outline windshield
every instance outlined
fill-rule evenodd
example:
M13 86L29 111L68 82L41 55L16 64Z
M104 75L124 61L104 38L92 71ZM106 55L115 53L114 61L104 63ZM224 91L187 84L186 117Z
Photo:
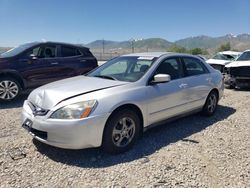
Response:
M26 43L28 44L24 44L17 47L11 49L6 52L2 53L0 56L4 58L6 58L18 55L20 53L33 46L35 44L33 43Z
M111 60L101 66L88 74L87 76L99 77L101 78L117 80L121 81L134 82L140 79L146 72L151 66L154 62L156 58L154 57L149 57L129 56L123 56Z
M245 51L247 52L243 52L239 58L238 57L237 61L249 61L250 59L250 51Z
M232 61L236 59L238 57L234 55L224 54L218 53L211 59L223 60L227 60Z

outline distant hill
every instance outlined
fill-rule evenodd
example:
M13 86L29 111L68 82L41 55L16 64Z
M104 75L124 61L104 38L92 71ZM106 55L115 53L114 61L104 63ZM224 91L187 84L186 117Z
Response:
M244 50L248 48L250 48L250 34L243 34L237 35L227 34L227 35L219 37L200 36L192 37L187 38L176 41L175 44L189 49L196 48L218 48L219 46L228 42L230 42L231 46L233 49Z
M170 42L164 39L160 38L153 38L136 40L133 42L134 48L138 51L143 51L148 50L152 51L157 50L166 51L170 46L175 45L184 47L188 49L199 48L212 49L212 51L217 48L221 45L230 42L232 49L240 50L242 51L243 50L250 49L250 34L243 34L237 35L227 34L227 35L219 37L213 37L202 35L201 36L189 37L184 39L178 40L174 42ZM132 42L130 41L124 41L120 42L116 41L109 41L97 40L95 41L85 45L93 50L99 50L103 48L103 41L105 50L122 51L133 48L132 47Z
M235 35L229 34L218 37L212 37L203 35L199 36L190 37L175 41L176 42L171 42L167 40L160 38L139 39L131 41L121 41L101 40L97 40L90 43L83 45L90 48L95 54L102 53L103 47L104 46L105 53L116 53L120 54L125 53L130 53L134 47L134 52L157 51L167 51L167 49L174 45L180 46L189 49L198 48L202 48L206 49L210 53L214 53L219 46L228 42L230 42L231 48L237 50L242 51L250 48L250 33L246 33L244 34ZM10 48L0 48L0 53L9 49Z
M0 54L10 49L9 47L0 47Z
M140 40L135 42L135 47L137 48L141 48L158 49L162 49L166 48L165 49L170 47L173 43L161 38L148 38L150 39L146 39Z
M102 49L104 44L104 48L107 49L117 49L117 50L121 49L125 49L132 48L132 42L134 46L134 48L145 49L166 49L170 47L173 43L161 38L150 38L148 39L143 39L131 41L123 41L119 42L115 41L99 40L94 41L85 45L86 46L92 49Z

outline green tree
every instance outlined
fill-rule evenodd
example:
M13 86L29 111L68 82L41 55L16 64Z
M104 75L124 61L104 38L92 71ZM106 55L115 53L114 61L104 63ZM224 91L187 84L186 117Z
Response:
M167 51L172 52L183 53L187 53L187 49L183 47L175 45L171 46L171 47L167 49Z
M227 51L231 49L231 47L230 42L225 43L227 44L223 44L216 50L219 52L223 51Z
M191 49L190 52L191 54L196 55L202 54L203 52L201 48L193 48L195 49Z
M209 53L205 50L207 49L198 48L194 48L194 49L189 50L189 54L190 53L194 55L206 55Z

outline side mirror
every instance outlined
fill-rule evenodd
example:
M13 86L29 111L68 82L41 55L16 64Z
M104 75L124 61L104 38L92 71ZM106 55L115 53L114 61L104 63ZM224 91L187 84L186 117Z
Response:
M170 81L171 80L171 76L167 74L159 74L155 75L153 80L151 82L152 84L165 83Z
M30 59L35 60L37 59L37 56L33 55L35 54L30 54Z

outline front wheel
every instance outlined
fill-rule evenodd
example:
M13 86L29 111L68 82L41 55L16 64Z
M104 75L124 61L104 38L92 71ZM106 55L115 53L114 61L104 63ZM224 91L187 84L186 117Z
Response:
M137 114L133 111L125 109L112 114L106 125L104 132L103 138L103 142L102 146L104 150L105 151L109 153L121 153L126 151L131 148L137 139L138 139L140 131L140 119Z
M211 91L206 100L206 102L203 108L202 113L207 116L209 116L213 115L216 110L218 102L218 96L216 92L215 91Z
M19 82L15 79L8 77L3 77L5 78L0 78L0 101L11 101L17 98L20 93L21 89Z

